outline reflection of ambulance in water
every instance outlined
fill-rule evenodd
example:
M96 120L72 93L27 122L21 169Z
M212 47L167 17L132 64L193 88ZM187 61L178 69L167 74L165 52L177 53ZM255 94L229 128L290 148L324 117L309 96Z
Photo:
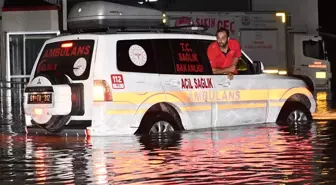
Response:
M311 90L324 89L330 89L330 78L331 80L330 64L325 55L324 43L321 37L312 35L293 33L287 33L286 17L285 13L264 12L247 12L249 13L240 12L166 12L167 23L171 26L178 26L188 24L202 25L210 28L206 31L211 34L215 34L218 28L223 27L230 31L230 36L240 41L242 49L255 61L261 61L265 65L265 69L264 73L277 73L281 75L293 75L297 76L305 81Z

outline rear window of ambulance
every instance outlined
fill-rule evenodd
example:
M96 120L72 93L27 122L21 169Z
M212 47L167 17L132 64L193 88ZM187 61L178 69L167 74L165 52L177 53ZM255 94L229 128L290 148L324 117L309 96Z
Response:
M42 74L47 74L51 72L55 72L68 75L72 80L84 80L88 79L90 72L92 58L94 47L94 40L70 40L64 41L51 43L47 44L43 49L42 53L38 61L38 64L35 71L35 76Z

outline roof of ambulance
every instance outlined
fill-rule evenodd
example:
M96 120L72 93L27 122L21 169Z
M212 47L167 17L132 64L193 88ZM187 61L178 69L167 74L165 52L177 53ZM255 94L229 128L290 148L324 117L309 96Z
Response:
M66 35L60 35L49 40L46 42L54 42L66 40L85 39L96 39L109 37L110 38L114 38L117 40L138 39L177 39L175 38L182 39L207 39L214 40L216 36L198 34L180 33L164 33L142 32L124 32L112 33L112 34L101 32L103 33L96 32L94 33L70 34Z

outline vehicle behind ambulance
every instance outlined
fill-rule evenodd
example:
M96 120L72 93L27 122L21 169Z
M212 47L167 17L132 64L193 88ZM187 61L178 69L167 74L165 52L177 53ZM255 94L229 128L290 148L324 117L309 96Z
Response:
M263 64L257 61L253 62L249 56L242 49L242 56L239 60L238 67L238 73L233 80L229 80L226 75L214 75L207 54L207 48L216 38L202 33L202 28L193 26L180 28L174 27L161 27L165 17L159 11L139 8L138 15L132 16L127 6L104 2L96 1L77 4L71 11L69 17L70 29L76 33L59 36L47 41L40 52L32 71L29 82L24 93L24 104L27 132L31 134L58 134L65 135L70 134L98 136L125 134L150 134L199 129L273 122L294 124L298 122L305 123L312 119L311 113L316 109L314 97L303 81L296 78L263 73ZM145 11L146 15L141 17L141 11ZM137 20L138 28L132 25ZM85 31L85 25L90 24L89 28ZM97 16L100 11L106 14ZM131 26L130 30L127 25Z

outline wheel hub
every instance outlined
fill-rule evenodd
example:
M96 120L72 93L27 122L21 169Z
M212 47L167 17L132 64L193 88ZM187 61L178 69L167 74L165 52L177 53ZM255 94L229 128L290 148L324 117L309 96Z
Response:
M304 122L308 121L308 119L307 115L303 112L299 110L295 110L293 111L289 114L289 115L287 119L287 122L291 123L300 122Z
M159 122L155 122L151 128L149 132L149 134L164 133L171 132L175 131L174 130L173 126L169 123L165 121L157 121Z

